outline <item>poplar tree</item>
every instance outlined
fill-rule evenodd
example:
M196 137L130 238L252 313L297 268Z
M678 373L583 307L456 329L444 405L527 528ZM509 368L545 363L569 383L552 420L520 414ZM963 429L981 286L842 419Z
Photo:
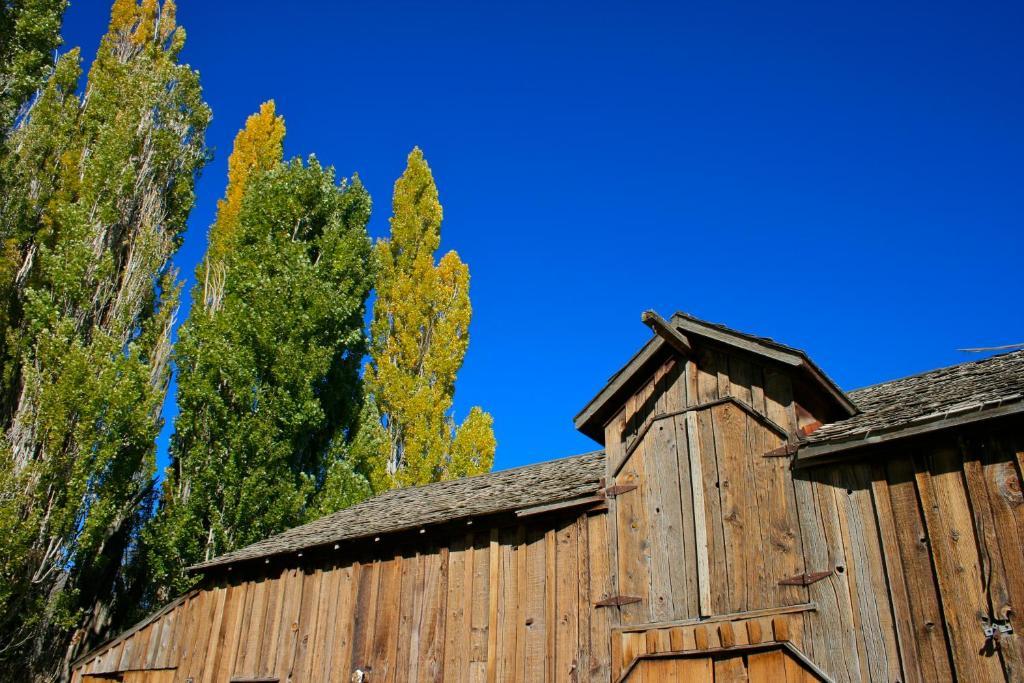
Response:
M0 0L0 130L8 131L19 112L26 108L32 95L41 87L53 64L53 54L60 44L60 26L68 0Z
M116 598L125 580L123 562L150 504L160 410L167 387L171 329L179 288L169 259L178 247L193 200L194 177L208 158L203 136L211 115L202 97L197 73L177 60L185 39L172 2L117 0L81 96L77 95L81 71L77 50L60 57L36 102L6 140L5 183L0 210L4 267L0 275L5 330L0 350L4 438L0 444L0 638L0 672L9 680L66 678L72 656L96 644L124 606Z
M495 448L492 417L477 406L472 408L463 423L456 428L451 414L456 376L468 348L471 311L468 268L454 250L447 253L435 264L443 213L432 173L419 147L409 154L406 170L395 184L390 239L375 244L374 260L377 271L376 297L371 328L371 360L365 371L367 397L363 422L366 426L358 452L376 490L420 484L486 472L492 467ZM375 410L381 416L375 424Z
M198 281L202 282L202 304L205 311L216 311L222 298L226 273L225 260L231 239L237 227L242 198L249 179L280 164L283 159L283 141L285 134L285 126L283 117L276 115L275 103L271 100L262 104L258 113L252 115L247 119L245 127L236 135L232 152L228 161L228 182L224 198L218 201L218 211L216 219L209 232L207 252L198 272Z
M361 397L359 367L365 351L364 306L371 286L369 238L366 231L371 206L369 196L357 178L336 184L333 169L322 167L316 160L280 162L283 122L275 117L273 107L265 105L238 136L229 165L229 183L210 235L210 249L196 276L199 283L217 266L224 274L215 297L195 301L179 335L176 351L179 409L159 514L144 536L154 591L149 601L159 603L188 587L192 579L184 573L186 567L281 531L369 495L369 484L350 466L348 450Z

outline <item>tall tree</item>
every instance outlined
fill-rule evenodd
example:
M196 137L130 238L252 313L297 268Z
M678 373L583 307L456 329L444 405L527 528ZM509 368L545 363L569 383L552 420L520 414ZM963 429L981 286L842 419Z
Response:
M176 353L179 413L171 446L172 465L168 470L159 514L144 539L157 603L186 588L191 580L183 572L187 566L289 528L317 514L369 495L368 483L352 469L347 452L362 395L358 369L365 351L364 306L371 286L370 244L366 229L372 204L358 178L336 184L333 171L315 161L281 163L275 158L283 125L266 106L236 139L227 192L210 237L211 249L201 270L218 261L226 273L216 307L197 300L181 329ZM330 495L319 496L327 481Z
M40 88L53 64L53 54L60 44L60 26L68 0L0 0L0 131L8 131L19 112L25 108L31 95Z
M220 305L226 274L225 258L232 238L236 230L244 192L250 178L273 168L283 160L283 141L285 134L285 126L283 117L276 115L275 104L272 100L262 104L259 111L248 118L245 126L236 136L232 153L228 161L228 182L224 198L219 200L217 217L209 232L207 252L198 274L203 287L202 303L205 311L215 311Z
M377 242L374 253L378 284L372 324L371 360L366 369L367 411L380 411L383 434L365 437L369 447L360 452L375 489L413 485L479 473L491 469L496 444L490 414L474 406L463 423L456 428L450 415L457 371L462 367L469 340L468 329L470 321L469 270L454 250L447 253L435 265L434 256L439 247L442 210L432 173L419 147L409 154L407 168L394 186L390 239Z
M202 97L197 73L177 61L184 39L172 2L117 0L81 97L76 95L80 72L77 50L61 57L38 100L6 142L9 151L2 170L8 180L0 204L5 266L0 274L5 330L1 349L4 438L0 452L0 622L0 673L12 680L64 678L74 653L95 643L122 606L115 598L124 579L122 562L149 507L160 409L167 388L171 325L178 298L178 283L169 259L179 245L194 198L194 179L208 157L203 136L211 115Z

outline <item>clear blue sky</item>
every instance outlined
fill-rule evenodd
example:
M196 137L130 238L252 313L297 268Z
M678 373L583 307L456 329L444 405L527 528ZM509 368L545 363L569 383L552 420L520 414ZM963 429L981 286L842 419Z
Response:
M846 389L973 358L956 348L1024 342L1021 288L1024 240L1024 4L1017 2L769 2L404 2L179 0L179 19L189 33L184 59L198 69L215 118L207 136L217 155L201 177L198 202L177 264L190 281L226 178L226 161L235 132L262 101L273 97L287 122L287 155L315 154L346 176L357 170L375 199L372 235L386 234L391 188L412 145L420 145L432 165L444 204L443 249L456 249L470 265L474 310L470 349L458 382L455 407L460 417L477 402L493 413L499 445L496 466L502 468L591 449L594 445L571 427L573 416L648 336L639 314L648 307L666 314L678 309L804 348ZM90 60L107 20L109 0L73 0L64 26L67 45L81 45Z

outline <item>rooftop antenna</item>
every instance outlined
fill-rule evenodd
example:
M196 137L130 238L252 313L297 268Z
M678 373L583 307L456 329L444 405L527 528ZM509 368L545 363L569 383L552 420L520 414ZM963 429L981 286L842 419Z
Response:
M961 352L976 353L1009 350L1024 349L1024 343L1018 343L1016 344L1011 344L999 346L987 347L968 348L956 349Z

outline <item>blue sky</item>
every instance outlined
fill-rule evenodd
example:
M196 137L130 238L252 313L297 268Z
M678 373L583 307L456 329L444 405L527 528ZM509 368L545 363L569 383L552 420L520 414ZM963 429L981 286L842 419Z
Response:
M376 200L370 233L386 235L392 184L414 144L422 147L433 168L445 210L442 249L456 249L470 265L474 310L470 349L457 386L456 415L479 403L493 413L499 446L495 467L503 468L591 449L594 444L573 430L572 417L647 337L641 310L684 311L803 348L846 389L975 358L956 348L1024 342L1021 290L1024 244L1024 4L1017 2L756 3L752 2L293 2L179 0L179 19L189 33L184 59L198 69L215 118L207 136L216 156L199 181L199 197L177 264L190 281L225 181L232 136L262 101L273 98L287 121L286 154L314 154L346 176L357 171ZM90 60L108 18L108 0L73 0L65 22L66 46L80 45ZM160 439L162 462L170 425Z

